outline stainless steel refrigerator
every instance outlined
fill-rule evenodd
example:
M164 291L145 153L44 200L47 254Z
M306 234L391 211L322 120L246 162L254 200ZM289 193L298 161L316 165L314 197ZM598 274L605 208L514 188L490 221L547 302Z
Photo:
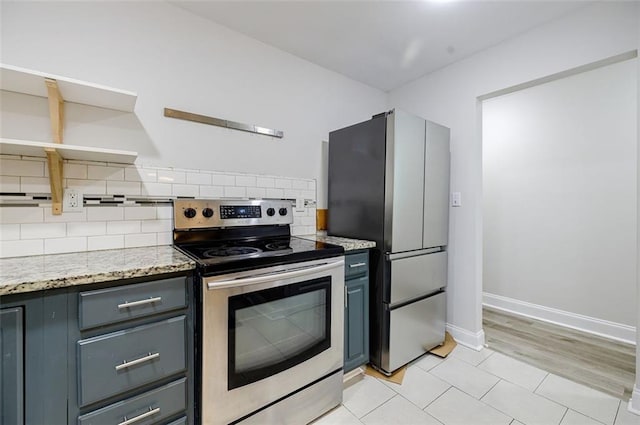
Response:
M328 234L376 241L377 247L371 252L370 313L370 352L372 365L387 375L444 342L446 312L447 258L449 203L449 179L450 157L448 128L396 109L373 117L367 121L331 132L329 137Z

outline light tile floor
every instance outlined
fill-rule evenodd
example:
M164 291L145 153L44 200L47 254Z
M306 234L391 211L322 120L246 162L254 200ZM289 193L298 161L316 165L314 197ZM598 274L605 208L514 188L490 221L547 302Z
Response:
M402 386L366 375L356 377L345 384L342 405L315 421L313 425L420 425L604 425L640 425L640 417L628 412L626 402L534 367L486 348L480 352L458 345L446 359L428 355L412 363L407 369Z

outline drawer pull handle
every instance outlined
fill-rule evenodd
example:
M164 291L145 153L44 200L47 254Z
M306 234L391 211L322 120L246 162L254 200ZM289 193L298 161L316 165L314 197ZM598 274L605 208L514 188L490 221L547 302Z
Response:
M150 298L142 300L130 302L126 302L122 304L118 304L118 309L123 309L153 303L162 301L162 297L152 297L154 298Z
M149 406L149 411L129 419L125 416L123 421L118 424L119 425L129 425L141 420L147 418L156 414L160 413L160 408L158 407L153 409Z
M350 268L354 268L364 266L367 264L364 262L359 262L361 263L357 263L351 264L349 266Z
M149 361L160 357L160 353L149 353L148 355L138 359L127 362L125 361L121 364L115 366L115 370L117 371Z

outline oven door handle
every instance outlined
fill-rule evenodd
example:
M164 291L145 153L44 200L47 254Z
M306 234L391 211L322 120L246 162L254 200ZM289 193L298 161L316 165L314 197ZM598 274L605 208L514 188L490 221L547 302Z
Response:
M344 264L344 260L340 260L340 261L328 263L323 263L319 265L311 265L287 269L286 270L254 275L250 276L233 279L208 282L207 285L208 290L212 290L219 289L257 284L277 280L289 279L321 272L337 268Z

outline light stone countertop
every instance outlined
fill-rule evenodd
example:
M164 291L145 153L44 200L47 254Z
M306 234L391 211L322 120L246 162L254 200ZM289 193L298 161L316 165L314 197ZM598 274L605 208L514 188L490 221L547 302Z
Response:
M191 270L195 268L195 262L169 245L159 246L73 253L9 258L0 259L0 295L6 295L87 284Z
M373 241L354 239L335 236L328 236L325 231L319 231L314 235L301 235L296 237L342 246L346 251L350 251L364 249L373 248L377 245Z

